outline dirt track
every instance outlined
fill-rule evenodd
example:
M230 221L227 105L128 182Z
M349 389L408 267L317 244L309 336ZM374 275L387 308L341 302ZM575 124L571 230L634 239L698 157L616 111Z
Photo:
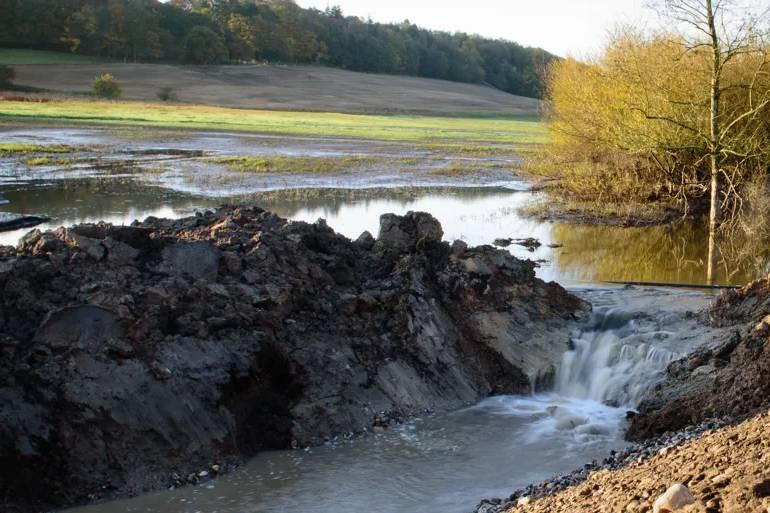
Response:
M506 114L537 115L540 104L538 100L510 95L490 87L423 78L369 74L312 66L220 66L202 67L142 64L89 64L85 65L16 65L16 84L69 93L85 93L96 76L107 71L116 76L123 86L124 98L131 100L157 100L157 92L164 87L171 87L181 102L236 107L310 111L386 113L404 112L450 114Z

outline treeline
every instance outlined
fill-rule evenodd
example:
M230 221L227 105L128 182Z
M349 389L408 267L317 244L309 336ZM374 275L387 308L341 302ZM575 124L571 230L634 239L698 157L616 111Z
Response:
M555 57L542 50L523 47L513 42L486 39L462 33L451 34L426 30L409 23L383 24L344 15L338 6L324 10L303 9L290 0L174 0L164 3L154 0L0 0L0 46L59 50L126 61L149 62L182 62L196 64L217 64L262 61L288 63L316 63L356 71L401 74L474 83L486 83L510 93L534 97L541 96L541 72Z

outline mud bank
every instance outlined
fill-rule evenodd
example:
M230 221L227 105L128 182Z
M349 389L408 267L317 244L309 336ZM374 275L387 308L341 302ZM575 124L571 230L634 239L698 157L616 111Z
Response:
M189 473L242 461L262 450L312 445L339 434L377 430L421 412L451 410L493 394L528 392L530 377L554 365L568 346L568 331L575 321L586 318L590 306L557 285L536 279L533 264L489 247L468 248L463 242L444 243L440 224L428 214L384 215L378 240L366 233L353 243L324 224L291 223L259 208L240 208L176 220L150 219L127 228L100 224L29 233L16 248L0 248L0 464L0 490L6 510L32 511L139 493L179 483Z
M770 278L754 282L742 289L724 291L707 312L708 320L712 325L727 328L724 335L712 341L704 348L669 366L665 383L641 404L639 416L633 420L628 433L630 439L641 439L655 436L718 416L744 417L770 407Z

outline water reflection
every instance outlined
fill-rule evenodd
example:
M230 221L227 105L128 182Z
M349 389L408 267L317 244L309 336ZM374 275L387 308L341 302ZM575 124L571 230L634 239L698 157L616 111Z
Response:
M556 224L552 226L552 237L565 245L563 250L554 254L553 266L559 269L559 275L567 280L595 282L616 280L623 281L660 282L686 284L704 284L708 282L709 274L708 249L709 241L708 228L704 222L681 222L675 225L632 228ZM735 233L735 238L718 241L718 265L713 271L713 284L742 284L766 275L770 269L770 252L767 247L755 248L755 252L745 252L747 240L739 240L740 235Z
M150 215L158 217L179 217L226 203L258 204L290 219L313 222L322 217L338 232L353 239L365 230L377 234L380 215L387 212L404 213L410 210L430 212L442 222L447 240L461 239L472 245L489 244L498 238L536 237L544 245L533 253L515 245L508 248L515 256L540 261L539 275L544 279L564 282L634 281L703 284L707 281L708 230L705 223L695 222L666 226L631 228L544 223L520 216L519 209L537 199L537 194L500 188L445 187L441 188L408 187L371 189L300 189L221 197L188 194L168 188L143 185L130 178L86 178L66 180L31 180L0 185L0 194L11 202L1 207L3 211L25 214L45 214L53 220L40 228L102 220L123 225ZM734 233L732 237L719 242L719 264L715 272L715 283L741 284L767 275L770 270L770 247L757 240ZM0 233L0 244L13 244L28 230ZM551 244L564 245L559 248L549 248Z

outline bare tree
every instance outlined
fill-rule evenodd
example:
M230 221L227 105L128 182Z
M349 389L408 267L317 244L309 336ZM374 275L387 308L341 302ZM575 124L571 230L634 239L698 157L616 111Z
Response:
M708 278L711 282L717 260L716 237L722 218L722 206L726 195L723 191L723 181L728 187L728 194L738 194L731 186L730 174L722 167L726 158L750 158L744 148L738 152L729 141L733 133L766 112L770 102L766 91L758 98L754 93L754 87L760 75L767 75L767 51L757 26L762 16L747 14L746 9L735 0L662 0L662 12L669 18L682 25L685 51L709 51L711 64L708 105L708 128L681 119L645 113L648 118L673 123L683 129L690 131L705 143L710 177L710 194ZM725 69L732 61L752 55L761 55L760 63L753 77L743 84L724 84ZM724 113L722 99L723 93L732 88L743 88L748 92L749 103L742 112Z

